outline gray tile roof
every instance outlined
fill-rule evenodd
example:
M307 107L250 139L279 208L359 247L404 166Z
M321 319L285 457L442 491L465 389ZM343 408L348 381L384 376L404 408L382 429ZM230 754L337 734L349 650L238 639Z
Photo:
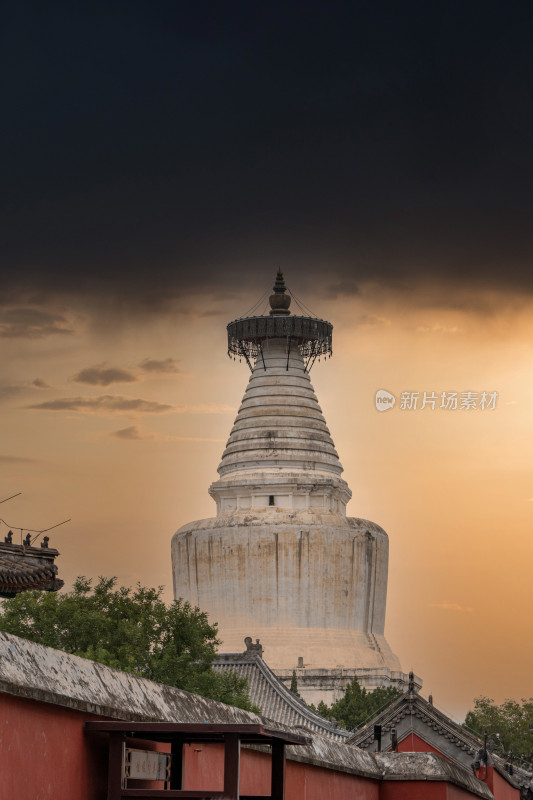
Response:
M10 531L5 541L0 543L0 597L13 597L20 592L35 589L49 591L56 591L63 586L63 582L57 578L57 568L54 563L55 556L59 555L58 551L44 546L34 547L29 544L18 545L12 543L12 535Z
M351 734L347 742L369 752L375 751L374 726L381 725L383 735L389 734L393 728L397 728L399 733L405 728L403 722L409 720L409 728L430 743L434 744L447 758L464 767L470 768L476 754L483 746L482 740L469 730L456 722L421 696L415 691L407 691L393 702L366 724ZM524 788L533 788L533 774L527 770L515 765L510 776L505 760L496 753L490 753L490 762L501 776L512 785Z
M315 712L301 699L291 692L285 685L270 669L258 653L246 653L242 654L221 654L212 667L217 671L234 670L240 677L248 679L250 700L261 709L263 716L276 723L317 733L339 742L345 742L351 733L338 727Z

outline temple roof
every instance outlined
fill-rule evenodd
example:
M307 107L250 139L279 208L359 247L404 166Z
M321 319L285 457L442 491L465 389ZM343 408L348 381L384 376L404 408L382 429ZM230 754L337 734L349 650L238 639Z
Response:
M450 718L413 690L408 690L390 704L364 726L351 735L349 742L365 749L371 748L374 742L374 725L381 725L383 734L388 733L407 717L412 717L423 722L440 735L444 736L455 745L472 757L479 747L479 739L473 734Z
M285 685L270 669L261 657L262 648L255 645L249 645L250 639L247 639L247 650L243 653L221 654L213 664L213 669L218 672L229 670L235 671L240 677L248 679L249 694L251 701L260 708L263 716L277 723L295 728L300 728L325 736L338 742L345 742L351 734L347 731L338 727L315 712L300 698L288 689Z
M460 765L469 768L484 745L482 741L474 733L452 719L433 705L432 697L429 702L412 689L400 696L366 724L349 737L348 743L371 752L376 750L375 726L382 726L383 750L388 750L386 735L395 730L399 743L409 734L413 733L447 758ZM509 767L504 758L495 753L489 753L489 763L510 783L521 788L533 788L533 773L514 764L510 775Z
M12 538L9 534L5 541L0 543L0 597L10 598L23 591L32 590L57 591L64 585L63 581L57 578L58 570L54 563L55 558L59 555L58 551L48 547L48 536L44 540L40 547L34 547L29 543L18 545L12 543Z

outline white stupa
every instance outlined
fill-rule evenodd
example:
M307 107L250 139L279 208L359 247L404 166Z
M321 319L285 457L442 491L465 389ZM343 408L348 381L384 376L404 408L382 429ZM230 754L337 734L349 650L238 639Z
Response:
M388 565L388 537L384 530L373 522L345 516L351 491L341 476L343 469L309 378L309 368L318 355L331 355L332 324L315 318L291 315L283 277L279 271L271 300L271 315L244 318L228 324L229 354L243 356L253 370L218 470L220 477L208 490L216 502L217 517L192 522L179 529L172 539L174 594L197 605L218 623L222 652L242 651L245 635L260 640L268 666L287 682L296 669L299 691L308 702L336 700L354 675L364 686L406 685L408 680L384 636Z

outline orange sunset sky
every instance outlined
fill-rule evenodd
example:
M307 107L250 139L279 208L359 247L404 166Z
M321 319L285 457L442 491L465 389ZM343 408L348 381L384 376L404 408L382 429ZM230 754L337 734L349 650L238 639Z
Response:
M406 672L413 668L441 708L461 719L479 694L501 700L533 696L532 580L533 462L533 224L533 12L530 4L499 0L374 2L209 0L112 3L96 0L88 5L7 3L0 28L3 61L0 324L0 499L23 492L0 506L0 515L9 527L43 529L71 517L50 536L67 589L76 576L116 576L124 584L164 585L171 599L170 537L184 523L215 514L208 492L249 376L247 366L227 359L225 326L269 292L279 266L296 297L333 325L333 359L315 364L310 375L354 496L347 512L382 525L391 538L386 636ZM498 392L495 409L401 409L401 392ZM378 413L373 399L380 388L399 398L394 409Z
M479 693L500 699L530 695L533 660L530 615L533 503L531 421L533 399L531 305L517 294L476 296L468 310L453 310L430 286L413 293L386 291L368 283L351 295L349 285L335 286L324 278L320 292L290 265L285 272L289 286L318 314L334 323L334 357L314 366L311 377L354 494L348 513L379 522L390 536L389 590L386 634L405 671L413 667L440 706L460 717ZM77 575L115 575L125 584L163 585L171 598L170 537L186 521L213 515L216 508L207 493L248 378L248 367L226 358L225 324L250 306L272 282L272 269L255 273L256 291L190 296L184 306L146 320L115 319L113 313L61 306L47 310L57 330L39 331L44 322L35 314L34 338L3 338L4 389L1 441L4 497L21 490L23 494L2 506L2 516L10 525L41 529L70 516L73 521L50 534L61 553L60 572L68 587ZM375 411L374 394L381 387L393 392L498 391L495 410L405 410ZM4 337L16 322L3 322Z

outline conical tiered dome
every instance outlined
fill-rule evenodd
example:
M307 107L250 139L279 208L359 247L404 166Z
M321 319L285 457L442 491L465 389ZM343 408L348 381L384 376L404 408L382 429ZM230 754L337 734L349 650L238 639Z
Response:
M265 342L253 370L218 470L221 480L212 485L210 492L218 500L218 513L226 513L243 509L268 507L285 508L306 508L311 506L326 511L344 512L350 495L347 485L340 477L343 469L315 394L300 351L297 347L291 349L287 340L276 338ZM258 488L258 484L264 488L264 495Z
M264 346L263 357L258 358L252 373L218 470L221 477L237 471L252 469L268 470L277 468L306 469L310 468L340 474L342 467L314 391L301 354L296 347L289 353L287 341L273 338Z

